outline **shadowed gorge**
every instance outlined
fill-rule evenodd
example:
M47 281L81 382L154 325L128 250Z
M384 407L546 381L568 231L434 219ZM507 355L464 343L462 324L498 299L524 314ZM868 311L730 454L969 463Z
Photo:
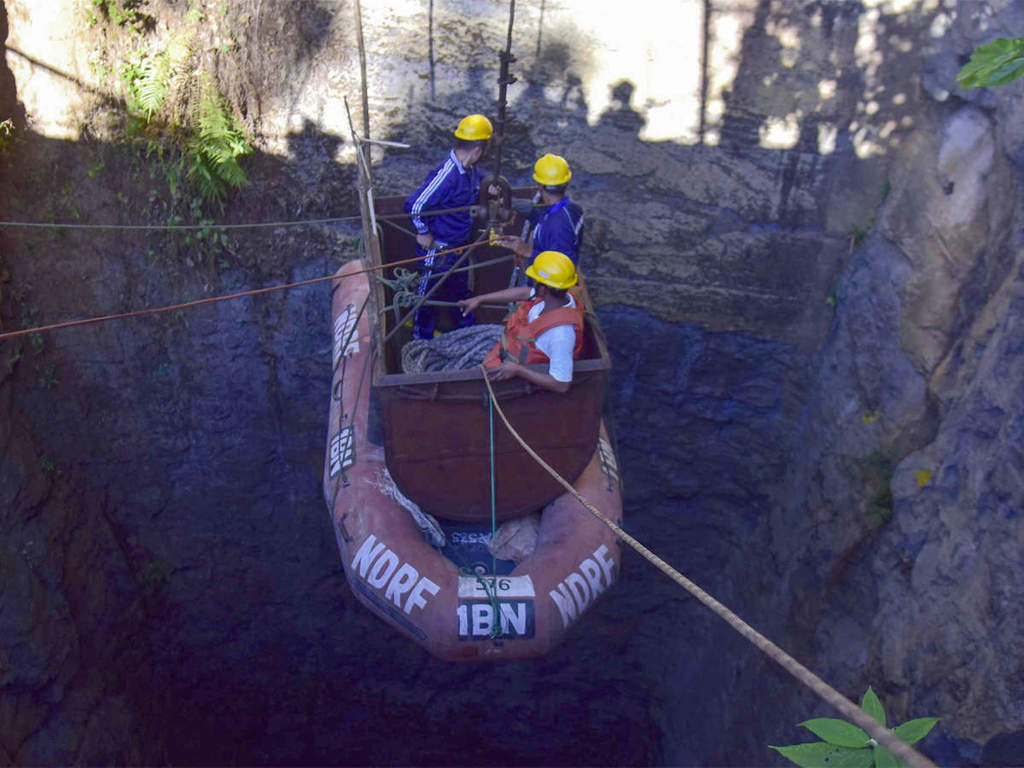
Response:
M1024 507L1024 80L995 89L959 90L954 77L973 49L996 36L1024 36L1024 9L1010 0L700 0L654 10L519 0L502 171L514 185L528 184L534 160L546 151L565 155L574 169L569 191L588 217L581 263L615 362L606 398L624 483L626 529L853 700L871 684L895 722L935 715L941 722L919 747L940 765L1008 766L1024 752L1022 667ZM769 746L806 740L798 721L837 714L628 549L620 579L555 651L541 659L489 667L441 663L382 624L354 600L320 491L331 371L330 287L321 284L169 313L0 341L0 764L787 765ZM80 317L119 313L329 275L359 254L359 210L345 96L359 127L360 70L353 3L262 1L61 3L44 14L33 0L0 0L0 118L14 129L0 154L0 221L135 224L333 221L223 231L40 229L0 225L0 333ZM491 113L509 9L499 2L413 0L363 5L371 136L412 145L371 150L378 193L410 193L446 151L453 126L467 112ZM171 182L170 159L133 128L122 87L123 67L188 32L193 54L255 149L242 161L248 183L207 208ZM157 23L134 33L102 8L150 14Z

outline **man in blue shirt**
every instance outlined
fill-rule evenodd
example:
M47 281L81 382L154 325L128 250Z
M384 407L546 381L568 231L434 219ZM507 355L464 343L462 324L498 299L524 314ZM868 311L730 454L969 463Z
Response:
M568 256L577 268L584 227L583 209L566 194L567 185L572 175L569 165L563 157L552 154L545 154L535 163L533 177L539 188L534 203L541 203L543 207L535 208L528 219L533 232L528 241L516 236L501 237L501 244L514 252L518 266L529 266L539 253L550 250L557 251Z
M417 291L419 296L425 296L444 273L451 269L462 253L435 254L467 244L471 240L473 221L469 209L423 217L426 212L471 206L477 203L480 185L480 175L476 165L486 153L493 130L491 122L484 115L474 114L464 118L456 128L454 145L445 161L427 176L420 188L407 198L404 206L416 231L416 256L427 257L416 264L421 276ZM457 302L469 296L467 272L458 272L450 275L430 298L439 300ZM424 305L414 315L414 339L433 339L436 322L436 307ZM461 317L461 326L473 324L473 316Z

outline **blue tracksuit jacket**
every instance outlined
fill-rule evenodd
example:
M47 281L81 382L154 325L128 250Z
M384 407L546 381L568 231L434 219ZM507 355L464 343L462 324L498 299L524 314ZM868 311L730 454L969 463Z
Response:
M420 188L406 199L404 209L410 216L416 231L421 234L431 233L435 239L449 248L461 245L469 241L473 223L469 211L421 217L422 212L472 205L477 202L480 185L479 171L474 167L465 169L452 150L444 162L428 175Z
M531 262L541 252L551 250L562 252L570 258L577 267L579 263L579 252L584 230L584 216L582 208L566 195L556 203L545 210L537 210L530 217L533 224L533 244Z

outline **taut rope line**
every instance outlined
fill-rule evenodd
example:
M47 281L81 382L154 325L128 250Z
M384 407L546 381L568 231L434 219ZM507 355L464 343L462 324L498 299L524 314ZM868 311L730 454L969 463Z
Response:
M776 645L747 624L727 607L665 562L592 505L569 483L564 479L529 446L509 423L494 393L485 368L480 365L490 398L499 416L512 435L528 454L568 491L593 515L606 525L620 538L649 562L703 603L746 639L788 671L802 683L868 733L877 741L912 768L937 768L934 764L882 726L877 721Z
M40 222L0 221L0 227L23 228L97 230L177 231L276 228L300 226L310 226L360 220L361 216L351 216L310 219L247 223L171 224L96 224L61 222ZM465 211L477 207L476 204L445 209L425 211L419 214L421 218ZM377 219L398 219L407 218L410 214L402 213L377 215Z
M360 215L312 219L226 224L211 223L207 224L96 224L65 222L44 222L0 221L0 227L48 229L170 231L249 229L310 226L360 220ZM443 209L424 211L418 214L421 218L465 211L478 207L476 204ZM410 214L402 213L394 214L377 214L376 219L386 220L407 218ZM511 192L533 190L534 187L511 187ZM398 226L399 230L411 235L415 234Z
M87 318L3 333L0 333L0 341L16 338L35 333L41 333L66 328L115 320L148 316L213 303L289 289L339 279L336 274L330 275L292 283L249 290L221 296L211 297L173 305L110 315ZM413 263L423 260L427 256L422 256L370 267L351 273L346 277ZM457 252L486 243L485 239L476 242L439 252L435 255Z

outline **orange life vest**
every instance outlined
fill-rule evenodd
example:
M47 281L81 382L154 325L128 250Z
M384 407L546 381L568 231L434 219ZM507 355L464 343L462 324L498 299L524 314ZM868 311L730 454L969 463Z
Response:
M539 297L519 303L515 310L508 316L502 338L486 356L483 363L486 368L496 368L505 360L512 360L524 364L549 362L549 357L536 347L536 341L545 331L560 325L573 325L575 332L575 343L572 358L577 359L582 349L584 317L582 298L577 292L572 291L575 307L565 306L544 312L533 322L529 322L528 317L530 310L543 300Z

